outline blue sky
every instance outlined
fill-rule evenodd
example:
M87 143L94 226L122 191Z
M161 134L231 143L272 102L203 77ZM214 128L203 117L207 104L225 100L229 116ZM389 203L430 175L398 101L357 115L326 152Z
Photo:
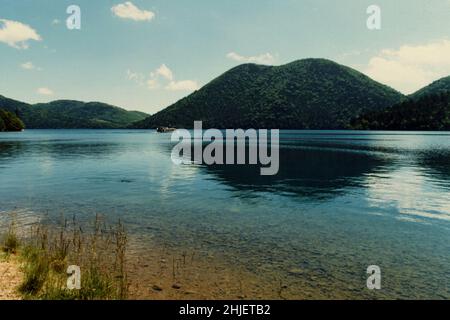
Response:
M303 58L316 57L328 58L355 68L405 93L410 93L440 77L450 75L450 0L370 0L232 0L222 1L206 0L178 1L172 0L95 0L0 0L0 95L32 103L63 99L106 102L126 108L153 113L169 105L233 67L241 63L250 62L279 65ZM81 9L81 30L69 30L66 26L67 6L77 4ZM381 9L381 30L370 30L366 27L367 7L376 3Z

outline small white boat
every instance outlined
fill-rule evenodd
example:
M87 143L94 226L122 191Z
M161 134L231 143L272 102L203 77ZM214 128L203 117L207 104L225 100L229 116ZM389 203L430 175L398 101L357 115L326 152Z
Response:
M166 127L158 127L156 131L159 133L163 133L172 132L178 129L174 128Z

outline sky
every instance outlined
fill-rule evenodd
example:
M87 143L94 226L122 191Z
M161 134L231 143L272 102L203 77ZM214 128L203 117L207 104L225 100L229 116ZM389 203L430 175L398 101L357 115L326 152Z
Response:
M354 68L383 83L408 94L442 77L450 75L450 0L226 0L131 0L0 0L0 95L31 103L65 99L106 102L127 109L155 113L194 91L233 67L248 62L272 65L280 65L304 58L327 58ZM380 7L381 29L372 30L367 27L368 9L372 4ZM70 15L66 9L71 5L77 5L81 11L81 29L69 29L66 22Z

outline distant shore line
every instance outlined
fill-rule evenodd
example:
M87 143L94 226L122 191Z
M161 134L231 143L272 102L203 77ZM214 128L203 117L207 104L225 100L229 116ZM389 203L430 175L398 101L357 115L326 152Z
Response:
M394 130L388 130L352 129L278 129L282 132L291 131L314 132L325 132L323 131L332 132L425 132L434 133L432 132L441 133L450 133L450 130L406 130L402 129ZM60 131L67 130L80 131L85 130L108 131L131 131L135 132L142 131L153 131L157 132L158 128L139 129L135 128L26 128L19 131L4 131L0 133L17 133L29 131L40 131L49 130ZM162 131L158 133L170 133L178 129L194 130L194 128L170 128L170 130ZM253 129L251 128L210 128L206 127L202 130L213 129L223 130L232 129ZM261 129L270 129L268 128L258 128Z

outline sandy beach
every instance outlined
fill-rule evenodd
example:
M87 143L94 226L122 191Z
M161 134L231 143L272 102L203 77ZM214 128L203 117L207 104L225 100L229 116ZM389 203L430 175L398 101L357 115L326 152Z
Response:
M20 269L20 264L17 257L12 255L8 257L4 257L0 256L0 300L20 300L21 296L18 294L17 289L23 279L23 275Z

